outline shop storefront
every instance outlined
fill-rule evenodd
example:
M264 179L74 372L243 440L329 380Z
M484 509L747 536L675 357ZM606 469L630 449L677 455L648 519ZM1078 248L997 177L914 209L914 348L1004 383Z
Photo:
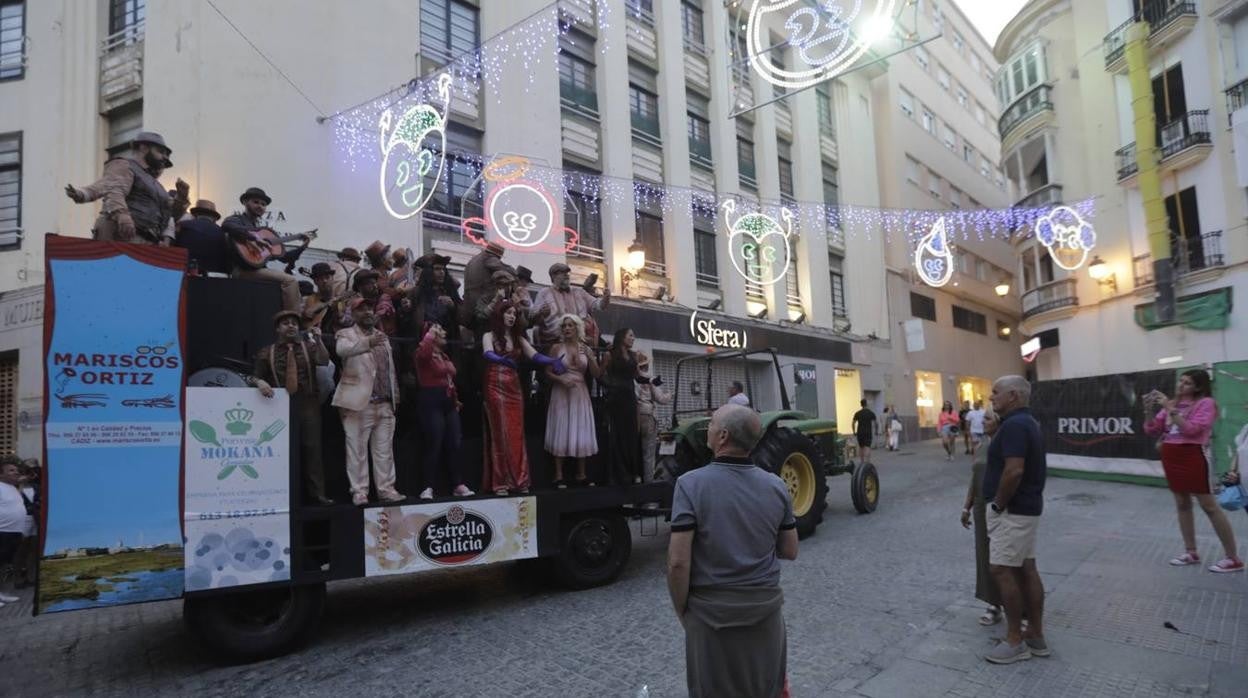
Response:
M921 434L927 437L934 436L940 410L945 399L943 390L941 373L917 370L914 373L916 398L915 402Z
M0 453L14 453L23 458L40 458L42 451L41 427L42 417L42 352L43 286L37 286L0 294Z
M957 398L954 405L960 410L963 404L968 403L972 406L979 404L987 405L991 392L992 381L986 378L971 376L958 376L956 380L957 386Z

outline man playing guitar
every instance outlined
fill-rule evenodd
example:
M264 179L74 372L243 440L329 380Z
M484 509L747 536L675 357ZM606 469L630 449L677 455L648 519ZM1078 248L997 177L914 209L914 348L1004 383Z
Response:
M222 227L232 239L254 241L246 244L262 245L256 233L261 230L271 230L263 217L272 200L263 190L257 187L250 187L238 198L245 208L243 212L231 215L223 221ZM283 310L300 312L302 303L298 285L298 280L295 276L262 267L258 268L250 268L242 264L237 264L232 275L236 278L270 281L281 284Z

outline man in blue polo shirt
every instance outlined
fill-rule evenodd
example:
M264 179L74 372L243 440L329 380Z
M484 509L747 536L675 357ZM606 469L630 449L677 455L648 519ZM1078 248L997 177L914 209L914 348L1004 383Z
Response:
M1039 426L1028 407L1031 387L1024 377L1013 375L999 378L992 387L991 402L1000 419L1000 425L989 446L982 493L990 505L987 521L990 571L999 589L1007 621L1007 637L985 656L986 661L998 664L1009 664L1036 656L1047 657L1050 652L1043 635L1043 608L1045 591L1035 563L1036 534L1043 507L1043 493L1047 471L1045 446ZM1025 610L1028 621L1027 633L1022 633L1021 622Z

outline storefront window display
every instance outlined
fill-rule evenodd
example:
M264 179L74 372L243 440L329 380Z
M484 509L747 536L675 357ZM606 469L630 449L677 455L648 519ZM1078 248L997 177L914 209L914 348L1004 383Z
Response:
M973 407L977 402L986 404L991 392L991 381L987 379L973 376L959 376L957 380L957 387L958 395L957 406L960 410L962 403L969 402Z
M860 401L863 397L861 382L861 376L858 370L837 368L835 372L835 389L837 429L839 433L851 433L853 415L860 409Z
M925 371L915 371L916 404L920 427L934 428L937 424L937 418L944 400L941 381L941 373Z

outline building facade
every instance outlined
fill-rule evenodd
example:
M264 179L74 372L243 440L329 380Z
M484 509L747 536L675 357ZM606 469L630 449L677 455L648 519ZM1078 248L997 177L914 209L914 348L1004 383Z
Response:
M1009 198L999 167L998 105L991 81L998 67L991 48L954 2L922 0L915 11L903 11L903 21L923 44L891 60L888 72L872 83L877 105L876 138L879 155L879 187L882 204L887 208L944 210L1006 208L1017 203ZM954 272L945 285L936 288L921 281L914 268L915 240L925 229L889 237L885 243L888 274L887 292L893 333L898 339L892 343L894 363L904 368L893 378L888 397L906 422L908 435L917 426L921 435L932 436L943 401L957 405L987 400L993 378L1023 371L1017 347L1018 298L1013 251L1005 240L1008 230L952 238Z
M1242 360L1248 353L1248 326L1230 309L1248 288L1248 230L1245 189L1248 184L1248 142L1235 139L1234 119L1248 120L1244 97L1248 68L1248 2L1236 1L1107 0L1092 2L1033 0L1002 31L994 51L1001 64L996 87L1004 109L1001 117L1002 161L1012 196L1040 201L1093 201L1096 243L1083 266L1065 270L1028 229L1013 237L1018 254L1024 333L1042 339L1034 365L1038 380L1092 376ZM1141 161L1159 176L1179 311L1174 322L1159 322L1153 303L1156 292L1141 182ZM1137 147L1132 100L1151 105L1155 160L1142 159ZM1139 19L1148 22L1145 56L1133 86L1126 56L1128 28Z
M659 373L668 373L678 357L706 351L692 314L745 336L776 337L789 396L804 382L807 408L846 421L864 392L879 404L897 367L884 250L878 230L837 230L821 212L840 203L880 207L872 88L887 64L858 71L759 108L781 93L749 68L736 37L748 10L715 0L520 0L492 3L455 0L317 6L220 0L213 4L134 0L0 0L0 301L21 306L43 280L43 234L88 236L98 205L72 205L62 189L94 181L107 158L141 130L161 131L171 147L174 166L161 181L190 181L192 198L210 198L227 215L245 188L259 185L272 196L275 225L290 231L320 228L307 265L344 246L362 247L377 239L418 251L437 250L461 265L478 249L464 237L462 218L487 195L480 164L500 154L521 155L537 169L580 173L583 183L628 182L662 192L661 197L594 200L594 192L567 187L550 224L576 228L580 243L565 255L509 249L506 261L533 269L540 284L550 263L567 260L577 282L597 273L599 288L611 287L623 315L646 310L680 327L640 337L639 347L654 354ZM343 146L343 120L385 91L474 54L495 78L485 87L457 86L446 125L446 171L421 215L398 221L378 201L376 153L362 159ZM781 282L761 285L735 272L724 219L689 204L700 197L718 202L730 197L778 218L782 206L796 213L787 273ZM38 415L40 343L24 330L0 333L0 350L26 366L3 401ZM17 451L36 456L39 438L22 433ZM630 248L644 248L645 265L630 269ZM544 41L559 41L544 53L522 53ZM373 139L376 120L356 129ZM841 177L843 163L853 163L854 177ZM994 146L986 140L975 147L990 156ZM794 60L781 48L772 61ZM781 19L769 31L785 36Z

